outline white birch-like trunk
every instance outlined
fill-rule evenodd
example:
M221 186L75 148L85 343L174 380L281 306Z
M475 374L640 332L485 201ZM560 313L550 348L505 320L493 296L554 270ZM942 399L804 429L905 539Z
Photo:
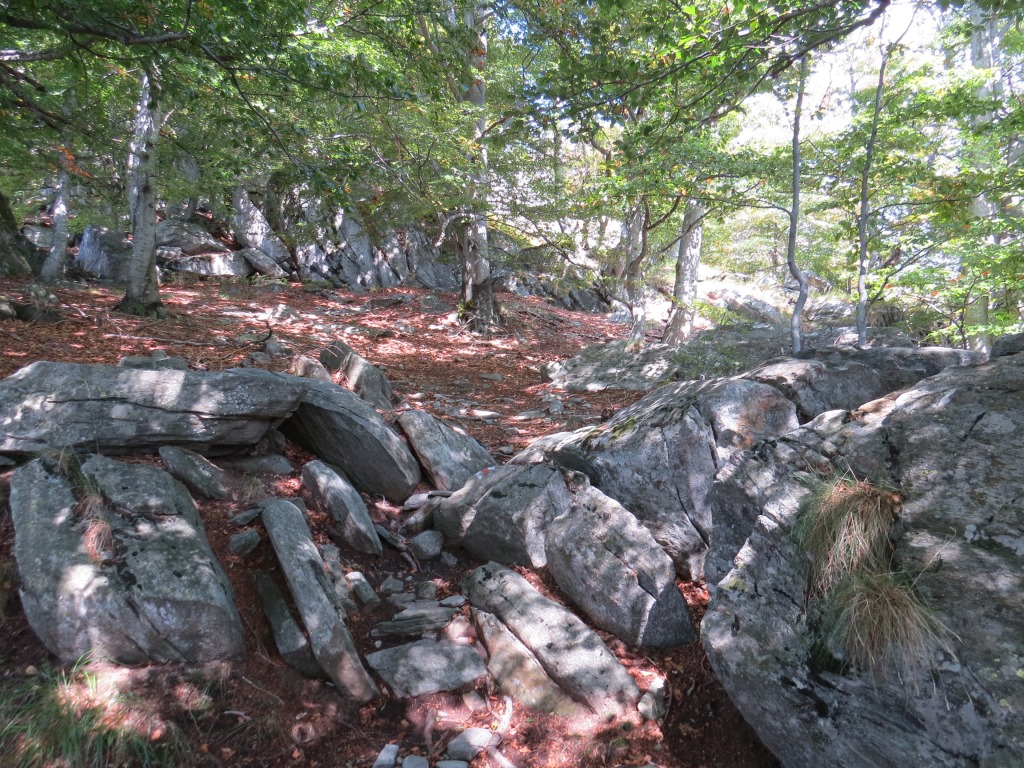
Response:
M692 337L697 293L698 273L702 249L704 206L698 201L690 199L686 204L678 242L672 310L663 338L664 343L678 345Z
M68 157L62 147L57 153L58 170L56 177L55 197L52 209L51 246L40 272L40 279L44 282L52 282L62 278L65 272L69 223L69 210L68 201L70 189L70 182L68 170Z
M147 316L162 316L166 314L159 297L156 264L156 193L153 181L156 164L156 150L162 118L160 98L160 85L155 73L143 72L141 86L128 162L129 178L129 203L133 246L128 268L126 294L117 307L128 314Z
M806 274L798 265L796 259L797 232L800 212L801 180L802 162L800 143L800 130L803 102L808 71L808 60L805 55L800 62L799 79L794 117L792 140L792 202L789 214L790 223L787 247L787 262L791 275L797 280L799 288L798 295L791 320L791 335L793 354L801 352L801 317L808 293L808 282Z

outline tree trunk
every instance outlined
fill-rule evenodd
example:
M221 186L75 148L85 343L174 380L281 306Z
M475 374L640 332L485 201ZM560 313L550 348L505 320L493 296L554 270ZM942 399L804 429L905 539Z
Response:
M156 265L156 193L153 180L156 163L156 150L162 118L160 85L156 73L146 71L143 75L128 163L129 175L129 198L133 243L128 269L126 294L116 308L132 315L163 317L167 314L159 298Z
M56 193L52 211L53 224L51 229L52 239L50 250L40 271L40 279L44 282L52 282L63 277L65 271L67 250L69 214L68 209L68 199L70 191L70 183L68 171L69 159L62 146L57 153L58 169L56 179Z
M0 191L0 278L13 277L25 277L31 275L31 270L26 258L30 251L28 242L21 233L16 221L8 198Z
M700 201L687 200L679 239L677 245L677 254L672 311L663 338L664 343L678 345L689 339L692 335L697 291L698 275L702 246L704 208Z
M643 345L646 328L646 305L644 299L643 265L647 255L647 235L648 209L645 200L637 200L627 215L622 225L620 247L622 254L621 272L625 283L625 295L632 317L631 326L627 341L627 349L634 350L638 349Z
M796 259L797 231L799 221L800 205L802 161L800 146L800 127L804 94L808 71L808 59L805 55L800 61L799 79L794 116L792 143L792 203L789 215L790 222L787 249L787 263L791 274L797 280L799 288L797 301L794 307L791 323L792 350L794 354L801 352L801 317L808 293L808 280L803 270L799 268Z
M486 72L488 49L486 27L490 14L488 9L479 5L473 5L465 11L464 20L470 34L467 56L470 67L471 78L464 99L476 108L476 119L474 125L474 140L477 147L476 155L471 159L470 188L471 210L465 223L463 233L459 240L462 260L463 280L461 296L466 312L471 315L474 329L480 331L491 330L500 322L492 288L486 211L489 188L489 177L486 129Z

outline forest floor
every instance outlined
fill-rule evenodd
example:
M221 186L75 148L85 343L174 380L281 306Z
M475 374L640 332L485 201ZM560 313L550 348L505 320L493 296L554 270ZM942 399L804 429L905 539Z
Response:
M601 634L645 690L656 675L668 680L668 714L659 722L603 724L527 711L516 704L509 724L500 692L479 686L481 709L459 694L439 694L406 702L389 699L359 708L345 701L327 682L303 679L278 657L252 582L254 572L276 570L269 542L243 558L228 552L229 519L263 495L302 496L297 475L275 480L238 479L236 499L225 503L197 499L211 543L231 579L246 632L247 659L197 668L158 666L127 670L100 664L63 671L32 633L18 604L13 570L13 533L6 502L10 473L0 473L0 599L9 598L0 626L0 707L18 686L62 683L62 696L118 728L133 728L157 746L158 764L226 766L307 766L369 768L386 743L399 744L403 755L421 753L435 763L449 737L469 725L504 729L500 752L518 768L658 765L662 768L773 768L777 764L740 716L716 679L699 643L665 650L630 648L606 634ZM626 328L597 316L563 310L539 299L500 295L505 323L502 332L485 336L472 333L457 317L455 295L405 288L358 294L342 291L308 292L298 285L178 277L161 289L170 318L158 321L129 317L112 310L121 294L110 287L68 282L54 287L56 322L0 321L0 378L36 360L115 364L120 357L162 351L185 358L194 370L221 370L246 364L268 333L292 352L265 367L285 371L296 354L315 358L331 342L341 338L385 372L403 403L423 408L477 437L500 462L541 435L598 422L639 398L640 394L616 391L559 394L564 408L557 416L535 417L552 394L538 374L542 363L569 358L588 345L623 338ZM376 586L388 573L404 579L412 567L393 549L377 560L347 552ZM463 556L455 568L426 564L416 578L434 580L442 597L458 591L461 578L478 564ZM375 649L369 630L387 614L351 619L357 645L363 654ZM0 765L12 765L23 740L0 723ZM708 603L704 584L679 583L697 622ZM378 497L367 501L376 522L393 523L402 511ZM529 574L529 579L555 599L561 599L546 573ZM328 541L327 520L313 511L310 518L317 541ZM0 280L0 297L21 298L25 284ZM297 465L311 457L290 446L288 455ZM473 768L498 765L485 754L473 761ZM103 701L104 690L118 693Z

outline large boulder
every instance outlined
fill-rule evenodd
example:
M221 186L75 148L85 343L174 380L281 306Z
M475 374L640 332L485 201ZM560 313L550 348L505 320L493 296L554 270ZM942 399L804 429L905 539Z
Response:
M619 662L596 633L568 610L538 592L520 575L496 563L488 563L469 574L462 585L474 608L493 614L523 643L528 647L547 673L571 698L603 716L628 717L634 712L641 693L631 675Z
M729 515L744 506L757 520L731 571L718 584L702 626L702 639L717 675L748 722L787 768L836 764L858 768L898 766L1015 766L1024 764L1024 686L1020 685L1024 655L1024 522L1020 500L1024 494L1019 466L1024 462L1024 356L1003 357L973 368L954 367L850 413L829 412L752 454L720 480L724 492L714 494L714 515ZM903 509L892 531L892 567L903 573L924 604L935 635L900 665L888 664L866 672L825 633L813 593L808 600L809 560L794 542L793 529L809 485L829 471L849 474L898 491Z
M336 341L321 352L320 361L329 371L341 371L345 379L346 386L375 408L386 410L391 409L394 396L390 382L382 372L343 341Z
M290 264L291 255L286 245L273 231L265 216L253 202L247 189L240 185L234 190L232 202L235 213L233 223L234 234L239 243L249 248L257 249L273 259L279 265Z
M156 246L177 249L184 255L189 256L206 253L226 253L231 249L208 233L204 227L198 224L177 219L167 219L156 224Z
M36 362L0 381L0 454L29 455L51 447L119 451L170 444L197 446L250 446L296 409L305 393L307 381L299 379L264 379L245 371L201 372L170 370L146 370L100 365Z
M105 228L95 225L88 225L83 232L74 264L76 268L94 277L121 283L125 281L132 250L132 245L125 234L120 232L110 232Z
M198 511L184 487L160 469L93 456L80 463L70 453L60 458L68 468L63 473L57 465L38 458L12 474L10 504L15 533L15 555L21 582L20 595L27 619L47 648L64 662L73 662L88 654L125 663L174 662L200 663L218 659L242 658L244 645L242 629L229 582L209 546Z
M494 460L486 449L481 444L461 430L457 430L436 419L424 410L410 410L399 414L398 421L434 488L455 491L462 487L476 472L495 464Z
M669 345L657 344L648 344L638 351L630 351L625 340L589 346L575 356L558 364L546 366L542 369L542 379L570 391L600 391L608 389L622 389L632 391L649 391L667 382L679 378L682 368L675 358L677 349Z
M179 255L176 250L162 249L159 255L159 262L162 266L175 271L188 272L208 276L237 277L246 277L252 275L255 271L250 263L238 252L216 252L191 255Z
M652 535L629 511L585 482L574 492L571 507L553 520L547 527L547 565L559 588L599 627L636 646L667 647L693 642L696 638L688 608L676 583L675 571L671 559L657 544Z
M282 380L302 383L307 389L295 413L280 426L284 433L324 461L341 469L356 488L370 494L381 494L391 501L402 504L421 480L420 466L406 444L392 428L388 426L372 408L355 394L333 383L270 372L252 370L251 374L267 381Z
M302 472L303 484L317 503L336 521L341 539L359 551L378 556L382 554L382 546L365 504L358 493L348 480L334 468L322 461L315 460L304 465Z
M747 378L774 386L795 403L802 423L826 411L836 409L850 409L933 375L950 366L973 365L983 362L985 358L982 353L941 347L916 348L890 347L859 349L852 347L833 347L803 352L795 358L771 362L747 374Z
M595 486L634 514L672 558L678 573L685 578L701 579L709 545L714 547L713 521L707 499L716 473L734 453L797 427L794 407L781 393L768 385L737 379L721 379L704 382L684 382L660 387L600 426L540 439L514 459L515 464L547 460L587 475Z

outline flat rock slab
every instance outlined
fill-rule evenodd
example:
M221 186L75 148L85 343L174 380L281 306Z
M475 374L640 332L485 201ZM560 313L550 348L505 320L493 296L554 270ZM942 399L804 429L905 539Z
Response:
M494 614L528 647L554 681L576 701L582 703L600 715L618 717L631 715L641 694L634 680L593 630L565 608L539 593L523 577L499 564L491 562L474 570L464 581L463 590L475 608Z
M317 663L307 639L292 614L281 591L267 573L256 573L257 590L266 616L271 625L276 647L287 663L306 677L315 678L324 677L323 671Z
M151 466L130 465L94 455L81 464L79 479L103 494L104 501L84 516L72 481L40 459L18 469L12 474L10 503L15 532L15 555L21 580L21 601L30 624L49 650L65 662L75 662L87 654L131 664L155 662L195 663L243 657L244 645L240 619L234 605L230 584L207 541L200 517L185 488L164 471Z
M403 503L422 479L419 464L403 440L373 409L356 395L335 384L264 371L252 371L267 380L282 379L301 383L307 388L301 402L291 417L281 425L282 431L302 446L316 454L322 460L340 469L359 490L372 494L381 494L394 503Z
M479 655L471 646L458 644L446 641L423 640L413 643L372 653L367 656L367 662L379 674L395 695L401 698L409 698L438 692L455 690L485 675L486 669Z
M322 559L313 541L304 514L296 507L287 501L275 500L264 507L262 518L304 625L316 660L343 694L361 703L374 699L379 692L363 666L344 621L344 613L336 598Z
M255 444L269 429L291 414L301 402L307 386L305 380L285 378L276 381L244 371L202 372L167 370L155 371L100 365L36 362L0 381L0 453L19 455L34 454L54 446L120 452L134 448L167 445L217 445L246 446Z
M315 460L304 465L302 473L303 485L317 502L338 524L338 532L343 540L358 551L378 556L382 555L382 545L366 506L358 492L343 474L335 468L320 460Z
M422 410L409 410L398 415L398 423L408 438L411 446L423 466L430 481L438 489L455 491L462 487L469 478L479 471L495 464L494 459L482 445L470 436L447 425Z
M548 568L562 591L598 626L634 646L669 647L693 642L696 638L687 604L677 586L673 563L651 534L628 510L593 487L587 485L573 494L572 507L550 523L547 533Z
M459 608L442 606L438 603L433 601L414 602L390 620L380 623L372 632L373 636L392 635L403 635L416 636L428 631L440 630L446 626L457 612Z

